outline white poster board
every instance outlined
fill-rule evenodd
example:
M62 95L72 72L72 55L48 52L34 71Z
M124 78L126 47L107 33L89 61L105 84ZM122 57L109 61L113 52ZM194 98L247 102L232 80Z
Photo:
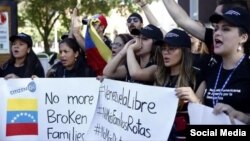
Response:
M193 103L189 103L188 108L188 112L190 121L190 125L230 125L232 124L230 120L229 116L224 113L223 113L216 115L213 112L213 108L201 104ZM245 124L241 122L240 121L235 119L235 124L241 125Z
M167 141L176 113L178 103L178 99L175 95L174 89L159 87L149 86L105 79L102 83L99 89L99 100L95 116L90 128L87 138L88 141L94 141L109 140L118 141L139 140L143 141L162 140Z
M0 84L4 85L0 92L3 93L3 103L0 108L1 122L0 140L3 141L61 141L84 141L85 137L93 118L98 99L98 87L100 82L93 78L75 78L69 79L61 78L55 79L37 79L33 80L29 79L15 79L7 80L0 79Z
M10 49L9 51L9 44L10 46L9 41L9 21L8 12L1 12L0 10L0 54L4 54L9 53Z

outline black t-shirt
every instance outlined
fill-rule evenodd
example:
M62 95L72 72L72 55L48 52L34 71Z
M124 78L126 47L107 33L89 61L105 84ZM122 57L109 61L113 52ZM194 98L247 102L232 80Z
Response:
M222 96L219 96L219 98L218 102L228 104L237 110L241 111L245 113L250 113L250 82L250 77L249 73L250 67L250 59L247 57L245 57L241 64L236 69L232 75L231 79L229 80L222 93ZM211 67L207 68L209 71L208 70L206 74L204 74L207 87L207 88L204 95L204 104L208 106L213 107L213 99L217 99L220 91L226 80L229 76L233 69L231 70L226 70L222 68L216 91L213 97L213 92L219 69L220 66L222 61L220 60L218 63Z
M0 68L0 77L3 77L3 71L1 67Z
M176 115L173 127L172 128L171 132L169 136L169 141L171 140L175 140L184 139L186 138L187 126L189 123L189 118L187 108L188 103L186 102L182 102L184 103L179 104ZM170 80L169 83L165 83L164 86L165 87L169 87L173 88L176 87L178 79L178 75L174 75L176 76L170 76ZM194 67L194 71L196 79L196 86L194 91L196 91L201 82L201 76L200 70L198 70L195 68ZM191 82L190 80L190 87L194 87L194 83L193 85Z
M202 70L200 69L202 68L204 64L202 63L206 62L207 65L211 56L207 54L192 54L193 60L193 67L198 70Z
M209 53L213 53L214 46L213 45L213 29L209 28L206 28L205 35L204 43L205 43L208 48L209 52Z
M53 66L48 72L49 72L48 77L52 77L59 78L68 77L66 78L71 77L96 77L96 75L93 70L89 69L91 68L86 65L83 65L77 69L75 68L74 68L71 70L66 70L64 66L60 63L62 62L59 62Z
M153 85L154 83L154 81L139 81L132 79L129 73L127 62L126 62L125 66L127 71L127 75L125 79L126 82L136 83L148 85ZM149 67L153 65L155 65L155 64L151 59L146 66L145 67L145 68Z
M2 77L4 77L9 74L13 73L19 77L22 78L28 78L32 76L33 75L35 75L39 77L45 77L44 70L41 66L37 65L38 66L34 66L34 70L35 69L33 74L29 76L25 76L26 65L24 65L20 67L15 67L13 63L7 63L9 64L5 64L2 68Z

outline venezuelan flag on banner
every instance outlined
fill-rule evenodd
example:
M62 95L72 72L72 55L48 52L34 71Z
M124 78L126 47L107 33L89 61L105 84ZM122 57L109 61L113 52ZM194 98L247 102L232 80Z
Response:
M101 22L99 17L97 17L92 19L91 19L87 27L87 29L85 37L85 45L86 51L87 61L91 68L95 71L97 75L101 75L103 74L103 70L109 59L110 61L112 54L112 53L108 46L107 46L98 34L93 25L93 23L99 22L99 25Z
M37 100L35 99L8 99L7 108L7 119L6 132L6 136L29 135L38 135L38 119L37 104Z

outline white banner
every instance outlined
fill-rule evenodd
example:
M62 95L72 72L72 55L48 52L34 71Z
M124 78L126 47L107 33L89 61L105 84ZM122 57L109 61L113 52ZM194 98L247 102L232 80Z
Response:
M231 123L229 117L224 113L222 113L217 115L213 114L213 108L200 104L193 103L189 103L188 108L188 112L190 121L190 125L231 125ZM235 119L235 124L241 125L245 124L241 122L240 121Z
M3 141L49 141L84 141L85 137L93 118L98 99L98 87L101 83L94 78L79 78L69 79L61 78L57 79L53 78L54 79L36 79L33 81L30 79L13 79L7 80L0 79L1 90L0 91L1 99L4 99L0 106L1 112L1 121L0 140Z
M178 102L174 89L159 87L147 86L138 84L128 83L116 81L105 79L101 85L99 89L99 100L95 116L87 137L87 140L99 141L103 140L110 141L142 140L140 141L153 140L158 140L167 141L176 113Z
M0 10L0 54L7 53L9 53L9 21L8 12L1 12Z
M106 140L163 140L167 140L176 114L178 99L175 95L174 89L160 87L148 86L111 80L106 79L101 83L94 78L40 78L35 80L27 79L12 79L8 80L0 79L0 98L2 102L0 102L0 141L63 141Z

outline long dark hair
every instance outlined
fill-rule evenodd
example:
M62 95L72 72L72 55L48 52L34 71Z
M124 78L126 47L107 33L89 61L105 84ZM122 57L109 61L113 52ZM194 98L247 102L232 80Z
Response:
M133 39L133 37L129 34L118 34L118 36L117 34L115 38L118 37L120 37L122 40L124 44L124 45L129 41Z
M244 28L238 27L239 29L239 35L247 34L248 36L248 37L247 41L243 44L244 52L246 55L250 55L250 35Z
M34 52L31 46L28 46L29 49L30 47L30 52L27 54L24 62L25 68L24 77L27 78L25 77L30 77L35 74L38 70L43 69L42 65L38 58ZM8 67L8 65L14 65L15 63L15 59L16 59L13 54L11 50L11 55L9 60L5 63L4 62L3 69L4 69Z
M86 61L85 55L78 43L77 43L75 39L71 38L66 38L60 42L59 45L63 43L67 44L69 48L71 48L75 54L77 51L79 55L77 56L75 64L73 68L74 70L79 71L79 67L80 69L83 65L84 63L85 65Z
M70 76L73 77L91 77L96 76L94 72L90 68L87 64L86 61L85 55L84 53L78 44L75 39L69 38L65 38L58 44L66 43L68 47L72 49L74 53L78 52L80 54L77 57L73 68L74 72L74 76ZM52 67L48 72L46 75L48 77L63 77L65 68L64 67L60 61L58 63L53 66Z

